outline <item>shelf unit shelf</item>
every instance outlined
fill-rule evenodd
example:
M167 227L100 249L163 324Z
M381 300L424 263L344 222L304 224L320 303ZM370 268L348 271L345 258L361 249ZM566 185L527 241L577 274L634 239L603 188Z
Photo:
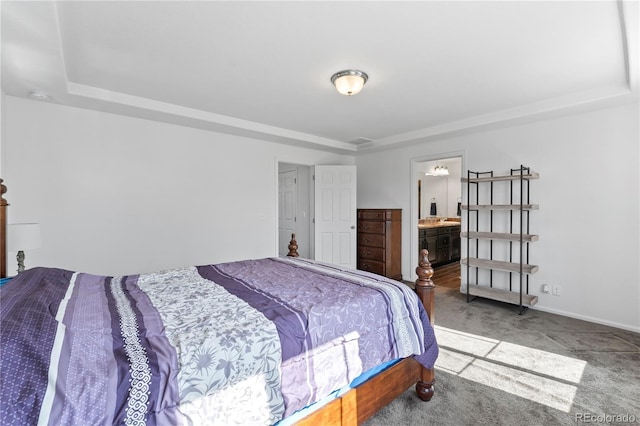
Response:
M461 264L479 268L497 270L520 273L520 263L477 258L465 258L461 260ZM538 265L522 264L522 273L527 274L532 274L538 271Z
M466 202L460 207L466 211L466 230L460 235L466 239L466 257L461 259L461 264L466 265L467 295L467 303L478 297L486 298L517 305L521 315L538 301L537 296L529 295L529 276L539 270L537 265L529 264L529 244L538 240L538 235L529 233L529 212L539 209L539 205L530 203L529 198L529 186L531 180L539 179L539 174L531 171L527 166L511 169L510 174L496 176L493 171L483 172L468 171L461 181L467 185ZM509 204L494 203L494 182L508 182ZM508 227L510 232L494 232L494 212L501 212L508 215ZM508 290L494 287L494 273L508 273ZM499 244L508 244L508 249L500 251L501 256L509 258L494 258L494 243ZM482 269L488 276L488 282L479 285L479 276ZM472 283L471 269L475 267L475 282ZM475 254L471 255L472 242L475 242ZM484 252L480 250L480 241L489 241L483 243ZM515 274L518 284L512 281ZM473 217L475 229L471 230ZM484 229L479 229L481 222Z
M470 293L472 296L486 298L512 304L519 305L520 303L529 307L535 305L539 298L536 296L525 294L522 295L522 301L519 300L520 294L518 293L479 285L470 287Z
M520 241L521 237L521 234L506 233L488 232L468 232L466 231L461 233L461 237L465 238L467 237L471 239L490 239L499 240ZM532 234L522 234L522 240L525 242L533 242L538 241L538 235Z
M464 210L470 210L474 211L481 210L509 210L513 211L518 210L538 210L540 205L534 204L525 204L521 205L517 204L483 204L481 205L463 205L460 207Z
M463 183L469 183L490 182L505 181L526 180L530 180L539 179L539 174L534 172L535 173L530 173L513 175L491 176L477 177L473 178L469 177L466 178L464 177L461 179Z

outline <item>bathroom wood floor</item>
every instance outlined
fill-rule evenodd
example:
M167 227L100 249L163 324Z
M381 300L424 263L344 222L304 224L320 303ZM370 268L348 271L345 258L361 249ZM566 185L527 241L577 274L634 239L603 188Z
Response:
M459 262L454 262L449 264L440 266L434 268L434 274L432 280L436 286L459 289L461 284L461 266Z

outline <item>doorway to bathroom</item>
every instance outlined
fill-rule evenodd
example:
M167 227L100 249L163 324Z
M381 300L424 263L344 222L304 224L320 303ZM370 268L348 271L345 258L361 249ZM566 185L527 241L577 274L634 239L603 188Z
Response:
M436 285L446 287L460 289L460 279L461 213L462 187L461 181L464 157L462 152L457 152L440 155L420 157L412 160L412 178L411 203L412 207L411 222L411 245L416 251L416 255L411 257L411 271L417 267L418 252L425 247L429 252L429 260L436 271L433 278Z

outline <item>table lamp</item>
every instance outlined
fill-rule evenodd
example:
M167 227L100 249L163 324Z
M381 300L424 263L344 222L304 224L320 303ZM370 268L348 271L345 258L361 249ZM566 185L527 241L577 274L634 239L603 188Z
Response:
M37 223L16 223L7 225L7 239L8 251L16 251L17 253L18 268L17 272L19 273L25 270L24 261L25 257L24 250L29 250L36 249L41 247L41 242L40 225Z

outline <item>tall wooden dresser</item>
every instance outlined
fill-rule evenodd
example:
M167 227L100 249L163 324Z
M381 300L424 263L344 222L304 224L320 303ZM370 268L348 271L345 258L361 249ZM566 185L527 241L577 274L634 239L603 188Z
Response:
M357 268L398 280L402 280L401 265L401 227L402 209L357 209Z

